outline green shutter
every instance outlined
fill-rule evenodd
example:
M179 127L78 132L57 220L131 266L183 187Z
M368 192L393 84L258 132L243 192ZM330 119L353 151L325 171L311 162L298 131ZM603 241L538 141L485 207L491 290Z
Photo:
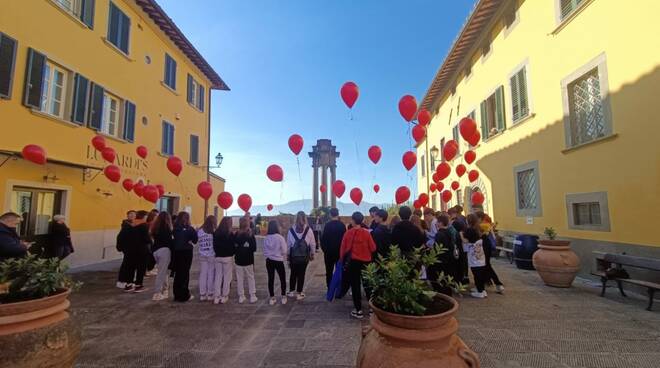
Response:
M76 74L74 78L74 88L72 106L71 117L71 121L77 124L81 125L85 124L87 115L88 100L89 96L89 80L80 74Z
M135 127L135 123L136 109L135 104L129 101L125 101L125 106L124 129L123 138L130 142L134 142Z
M93 84L92 88L91 99L88 122L90 127L96 130L101 130L102 122L103 109L104 89L100 85Z
M12 38L0 33L0 97L11 98L11 93L15 60L17 41Z
M515 122L520 119L521 115L520 97L519 82L519 73L516 73L511 77L510 82L511 93L512 115L512 121Z
M528 90L526 82L527 82L526 73L526 68L524 67L518 74L518 85L520 108L520 118L526 117L529 113L529 107Z
M199 83L198 88L198 107L200 111L204 111L205 97L205 89L203 85Z
M24 103L26 106L38 109L41 107L42 91L46 61L46 56L30 48L28 51L25 86L24 91Z
M496 123L498 132L504 131L505 127L505 118L504 93L503 86L500 86L497 90L495 95L496 105Z
M192 135L190 137L190 162L194 164L198 164L199 162L199 140L198 136Z
M189 73L187 76L187 101L188 103L192 103L193 101L193 95L194 93L193 88L194 90L193 79L192 77Z
M561 0L560 4L561 10L561 18L562 20L568 16L575 11L578 7L583 1L584 0Z
M85 24L91 29L93 29L94 17L95 4L95 0L80 0L82 1L81 5L81 9L80 20Z
M488 128L488 121L487 104L487 100L483 100L480 106L481 128L481 135L482 139L487 139L489 135Z

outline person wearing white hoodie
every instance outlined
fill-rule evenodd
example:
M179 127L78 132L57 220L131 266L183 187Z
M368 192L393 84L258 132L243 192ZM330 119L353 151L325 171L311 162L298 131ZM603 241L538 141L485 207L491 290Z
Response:
M213 235L217 226L217 220L215 216L211 215L205 219L203 226L198 229L198 239L200 266L199 282L200 294L200 301L214 300L215 260L215 253L213 247Z
M268 224L268 228L267 235L264 240L263 247L263 253L266 260L266 266L268 278L268 289L270 297L269 305L275 305L277 302L274 292L275 271L277 272L280 281L281 295L281 304L287 304L285 268L284 262L287 257L288 246L284 237L280 234L278 222L272 219Z

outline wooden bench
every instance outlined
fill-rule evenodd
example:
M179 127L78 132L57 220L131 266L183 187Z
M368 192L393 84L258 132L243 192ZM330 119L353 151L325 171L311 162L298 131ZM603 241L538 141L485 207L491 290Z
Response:
M513 263L514 258L513 254L514 252L513 248L515 243L516 242L515 237L509 236L504 236L506 237L502 237L503 241L501 245L497 245L496 248L500 253L504 252L506 256L510 263Z
M643 280L639 280L628 278L608 278L605 271L610 268L622 268L624 266L660 272L660 259L608 253L598 252L593 252L596 258L596 271L592 271L592 274L601 277L602 289L600 296L604 296L607 284L607 281L611 280L615 281L622 296L626 297L623 287L623 283L626 283L646 288L649 297L647 310L651 310L653 303L655 291L660 290L660 283Z

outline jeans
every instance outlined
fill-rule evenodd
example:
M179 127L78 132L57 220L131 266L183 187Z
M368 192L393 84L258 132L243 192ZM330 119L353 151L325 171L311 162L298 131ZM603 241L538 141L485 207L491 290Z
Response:
M286 288L285 267L283 261L275 261L270 259L266 259L266 266L268 278L268 288L270 297L274 297L274 275L276 271L280 279L281 294L283 297L286 293Z
M215 256L200 256L200 265L199 284L200 296L210 296L214 294L215 267Z
M485 288L485 284L487 280L488 275L488 271L486 266L482 266L480 267L471 267L471 270L473 274L475 286L478 292L483 292Z
M329 288L332 278L334 271L335 266L337 261L338 261L338 257L336 257L326 254L324 254L324 258L326 277L326 286Z
M357 311L362 311L362 272L368 263L356 260L351 260L348 266L348 275L349 277L354 307ZM371 289L365 286L365 293L368 300L371 298Z
M289 290L292 291L296 290L299 294L303 291L306 269L309 263L305 262L306 263L294 264L289 265L291 270Z
M214 298L227 297L230 291L230 286L232 279L233 257L215 257L215 269L214 292Z
M155 283L155 293L161 293L168 290L168 266L170 262L171 258L171 251L168 247L164 247L156 250L153 254L154 258L158 267L158 272Z
M244 297L244 279L247 279L248 290L250 297L256 297L256 289L254 273L254 265L242 266L236 265L237 287L237 291L239 298Z
M193 254L193 249L188 250L176 250L174 253L174 270L175 274L173 283L174 301L186 302L190 299L189 280L190 269L192 264Z

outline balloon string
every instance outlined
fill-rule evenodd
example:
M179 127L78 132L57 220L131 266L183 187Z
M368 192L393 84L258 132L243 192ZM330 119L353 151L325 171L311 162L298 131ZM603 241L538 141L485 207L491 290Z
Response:
M352 111L352 109L349 109L348 118L351 121L355 120L354 119Z

